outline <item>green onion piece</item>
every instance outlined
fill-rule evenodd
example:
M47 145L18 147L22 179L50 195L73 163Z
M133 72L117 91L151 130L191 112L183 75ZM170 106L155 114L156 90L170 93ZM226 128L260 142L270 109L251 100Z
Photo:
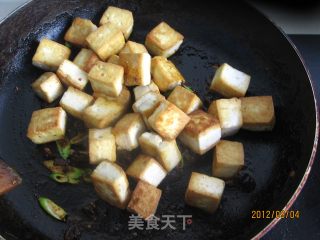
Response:
M81 179L84 174L84 170L77 168L73 167L71 171L66 174L68 178L68 182L71 184L77 184L79 183Z
M51 216L58 220L63 221L65 221L67 214L64 209L59 206L56 204L51 200L47 198L43 197L39 197L39 199L38 200L40 205L46 213L47 213Z
M183 168L184 166L184 158L182 158L178 166L179 168Z
M88 138L88 134L84 133L80 133L75 136L76 137L71 138L70 143L71 144L76 144L80 143Z
M85 169L84 172L83 176L83 180L88 183L91 183L92 181L91 177L92 171L91 169Z
M70 142L66 139L62 139L64 140L60 140L56 141L57 147L60 155L64 160L68 159L68 158L71 154L71 146Z
M71 49L72 47L72 46L69 42L65 42L65 46Z
M53 173L57 173L64 174L65 167L61 166L55 165L53 160L47 160L43 162L44 166L48 168L48 170L49 170Z
M184 89L185 88L190 91L193 92L194 92L191 87L184 85Z
M50 178L57 182L61 183L65 183L68 182L68 177L66 175L59 173L52 173L51 175L50 173Z

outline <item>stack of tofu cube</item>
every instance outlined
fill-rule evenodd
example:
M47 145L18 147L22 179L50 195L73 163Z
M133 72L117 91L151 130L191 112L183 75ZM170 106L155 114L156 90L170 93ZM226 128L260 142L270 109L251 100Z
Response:
M232 178L244 166L244 149L242 143L220 139L236 134L240 128L255 131L263 131L272 130L275 122L272 96L254 97L245 97L250 81L250 76L224 63L216 71L210 89L226 97L212 102L207 112L203 110L203 104L199 96L185 86L186 79L171 60L167 59L175 53L183 42L184 36L163 21L146 35L145 45L128 40L134 25L133 13L127 10L111 6L105 10L98 27L88 19L76 17L65 35L65 41L81 48L73 61L69 60L71 50L66 46L49 39L42 39L32 60L33 65L46 71L31 85L36 94L46 102L51 103L59 99L59 107L47 108L35 111L32 115L27 135L30 140L37 144L43 144L65 138L66 132L67 114L84 122L89 129L89 163L97 166L92 175L93 183L96 191L101 198L113 206L128 210L141 216L145 219L155 213L162 193L158 186L162 181L179 163L182 159L177 140L197 154L202 155L213 149L212 171L211 176L195 172L191 175L185 198L187 204L212 213L218 209L225 186L224 180ZM142 150L125 171L117 162L117 150L131 151L138 148ZM135 189L131 192L127 175L137 181ZM88 82L94 92L89 95ZM167 98L162 94L171 91Z

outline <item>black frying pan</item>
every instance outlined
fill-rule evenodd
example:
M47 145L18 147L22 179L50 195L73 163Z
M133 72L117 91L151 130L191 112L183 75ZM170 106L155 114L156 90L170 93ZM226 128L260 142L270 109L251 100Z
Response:
M21 8L0 25L0 74L0 156L22 176L24 184L1 199L1 225L3 229L20 239L71 239L75 238L88 239L245 239L255 236L259 237L275 224L276 220L268 219L251 219L251 210L279 210L290 207L304 183L313 161L318 134L317 114L315 100L309 76L295 49L285 36L273 24L252 8L243 3L224 3L220 1L211 6L198 2L153 0L111 1L85 0L45 1L36 0ZM229 139L241 141L245 148L245 168L231 181L227 183L220 208L213 216L185 205L183 200L184 194L191 171L197 171L210 175L212 151L201 158L181 147L185 161L185 166L174 170L159 187L164 191L157 213L158 217L165 214L191 214L193 222L184 232L181 227L176 230L128 230L129 212L113 208L99 199L90 184L71 185L59 185L48 179L48 173L42 163L45 158L41 146L35 146L25 137L28 124L33 111L47 106L35 96L29 84L43 72L31 65L31 60L40 39L46 37L61 41L66 30L75 16L90 18L97 22L108 5L113 5L133 10L135 17L135 25L132 40L143 42L147 33L163 19L186 36L185 41L180 49L171 59L178 67L186 78L188 83L203 99L206 107L212 99L219 98L216 94L208 93L208 87L214 72L213 65L225 62L252 75L252 79L248 95L272 95L275 101L277 122L273 132L254 133L241 130L239 134ZM37 198L40 194L48 197L64 207L69 213L68 223L61 223L47 216L38 205ZM119 162L124 168L136 153L119 153Z

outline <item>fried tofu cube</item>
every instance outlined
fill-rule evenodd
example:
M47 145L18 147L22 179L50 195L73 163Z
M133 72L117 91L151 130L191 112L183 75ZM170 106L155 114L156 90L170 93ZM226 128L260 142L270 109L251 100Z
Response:
M152 80L151 83L149 85L143 86L138 86L133 89L134 95L135 95L135 99L136 101L146 94L150 92L154 92L155 93L160 94L160 92L158 87Z
M148 53L148 52L144 45L136 42L131 41L127 41L127 42L124 47L120 52L120 54L123 53Z
M89 19L79 18L81 17L76 17L73 21L71 26L70 27L67 31L64 37L64 40L73 44L84 47L86 46L86 39L88 35L97 29L97 26L94 24Z
M160 184L165 177L167 173L166 172L160 164L160 163L153 158L147 155L140 154L132 163L128 168L126 171L127 175L132 177L137 180L142 180L156 187Z
M272 96L261 96L257 97L249 97L241 98L241 109L243 120L243 129L254 131L270 131L274 128L275 122L275 112L274 107L273 100Z
M148 50L154 55L162 56L167 58L174 54L179 48L183 41L184 37L180 33L176 31L166 23L162 22L158 25L149 33L148 34L146 38L145 44Z
M81 69L75 64L72 62L68 60L64 60L57 70L57 74L59 78L62 82L68 86L71 86L76 88L80 90L84 89L88 82L88 76L86 72Z
M95 101L92 105L86 108L83 113L82 118L87 125L89 127L101 129L105 128L116 122L121 116L123 113L123 106L117 102L116 101L108 100L100 97L95 100Z
M104 25L100 27L95 31L88 35L89 36L85 39L89 47L104 61L105 61L112 55L116 54L124 47L125 43L125 39L122 33L118 27L113 24L109 22Z
M138 147L139 146L138 139L143 132L145 132L146 128L143 120L140 114L138 113L128 113L119 120L113 129L113 133L115 136L118 149L122 149L125 150L130 151Z
M102 161L96 168L93 172L91 178L92 176L92 181L95 189L97 193L101 198L103 200L107 202L111 205L117 207L121 209L125 209L130 199L131 193L129 187L129 183L125 173L121 167L115 163L107 161Z
M113 101L120 105L123 113L127 112L128 109L131 102L131 94L129 90L124 85L122 89L122 90L119 96L117 97L111 97L99 92L94 92L93 95L96 99L97 98L101 97L109 101Z
M143 181L139 181L135 189L132 194L131 199L127 207L129 211L138 215L144 219L147 220L150 216L155 214L161 197L162 191L154 186L148 183Z
M92 68L89 73L88 76L89 80L94 91L97 91L104 94L112 97L116 97L120 95L122 88L124 80L124 71L123 67L115 64L98 61Z
M244 165L244 151L243 144L239 142L221 140L216 146L214 150L213 156L212 169L212 175L219 178L228 179L232 178Z
M159 105L161 102L165 100L164 96L154 92L150 92L144 95L135 102L132 107L134 112L137 112L141 114L147 118L150 116Z
M72 87L69 87L67 91L63 94L63 96L60 101L60 106L67 112L73 116L77 118L82 118L82 115L85 109L93 103L94 99L93 97L88 94L77 89Z
M119 56L119 64L124 67L125 79L125 85L128 86L144 86L150 84L151 80L151 75L150 71L151 67L151 56L147 53L121 53Z
M246 93L249 86L251 77L245 73L242 72L232 67L226 63L224 63L217 69L213 79L211 83L210 90L214 91L219 93L225 97L231 98L232 97L241 97L245 96Z
M106 62L111 63L118 65L120 65L120 59L118 55L111 55L108 59L109 60Z
M68 59L71 53L71 50L67 47L61 44L51 40L47 39L42 39L37 49L35 54L32 59L32 64L35 66L48 71L56 71L60 65L64 60Z
M51 103L61 96L64 90L63 86L56 74L55 74L51 72L47 72L43 74L34 82L33 82L31 86L38 96L49 103Z
M158 107L154 111L148 119L148 121L153 130L154 130L165 139L172 140L176 138L188 123L190 121L190 117L173 104L167 101L162 101Z
M151 68L151 72L153 79L155 83L159 88L161 92L165 92L173 89L177 86L182 84L182 83L186 81L179 71L172 62L168 60L165 57L157 56L153 58L152 57Z
M224 190L225 186L225 182L218 178L207 176L207 175L195 172L192 172L187 189L185 196L185 200L188 205L198 208L210 213L214 213L218 209Z
M114 162L116 161L116 146L115 137L112 133L112 128L110 127L111 128L101 129L89 129L89 158L90 164L98 164L103 161L107 161Z
M39 110L33 112L30 123L28 129L27 136L30 140L36 144L42 144L58 140L63 139L65 135L66 127L67 116L65 111L60 107L54 108L47 108Z
M194 93L192 91L180 86L176 86L169 96L167 100L175 105L180 109L187 114L189 114L194 111L198 109L202 106L202 102L200 98Z
M98 60L99 62L99 58L92 50L83 48L76 56L73 62L84 71L88 73L95 64Z
M124 35L126 39L128 39L133 29L134 21L132 12L128 10L119 8L110 5L104 13L100 21L100 25L103 25L109 22L113 23L115 25L121 30Z
M141 148L144 153L153 157L157 159L159 162L165 169L168 172L175 168L181 160L182 156L175 140L168 141L163 139L157 134L149 132L146 132L141 135L139 139L139 143Z
M191 119L182 132L179 136L179 139L194 152L198 154L203 155L215 146L219 141L221 137L221 130L219 122L216 118L201 110L197 110L189 115Z
M221 128L222 133L222 137L224 137L232 135L238 132L238 131L242 126L243 123L241 109L241 100L236 98L232 98L230 99L221 99L213 101L210 105L209 110L208 108L208 113L214 116L219 120Z

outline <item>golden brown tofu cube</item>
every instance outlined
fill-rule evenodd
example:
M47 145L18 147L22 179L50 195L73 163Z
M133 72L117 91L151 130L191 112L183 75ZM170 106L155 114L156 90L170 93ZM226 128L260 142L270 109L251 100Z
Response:
M50 72L45 72L47 73L42 74L32 85L33 90L37 93L38 96L49 103L53 102L55 100L62 95L62 94L64 90L63 86L58 77L54 73Z
M233 98L229 99L221 99L213 101L210 105L209 110L208 108L208 113L214 116L219 120L221 128L222 133L222 137L229 136L234 134L238 132L238 130L242 127L243 119L242 121L241 104L241 100L236 98Z
M192 172L187 189L185 196L185 200L187 204L191 206L196 207L210 213L214 213L217 209L219 207L220 203L224 190L225 186L225 182L222 180L217 178L194 172Z
M184 78L179 71L172 62L168 60L164 57L157 56L152 59L151 68L151 72L153 79L155 83L159 88L161 92L166 92L166 91L174 89L176 86L180 85L185 81Z
M132 177L137 180L142 180L156 187L158 186L165 177L167 173L166 172L160 164L160 163L153 158L147 155L144 155L140 154L132 163L128 168L126 171L127 175Z
M163 96L158 93L152 92L150 92L144 95L135 102L132 107L134 112L138 112L139 113L146 118L148 118L160 104L161 102L165 100L164 96Z
M162 191L159 189L150 184L143 181L139 181L135 189L132 194L131 199L127 207L129 211L134 213L140 216L145 220L152 215L154 215L156 211L161 197Z
M67 47L54 41L47 39L42 39L37 49L35 54L32 59L32 61L33 65L47 71L56 71L60 65L64 60L68 59L71 53L71 50Z
M103 200L107 202L111 205L117 207L121 209L126 209L127 205L130 198L130 194L129 183L125 173L122 168L118 165L114 163L107 161L102 161L96 168L93 172L91 178L92 176L92 181L95 189L97 193L101 198Z
M73 44L84 47L86 46L86 39L88 35L97 29L97 26L90 21L91 20L80 18L81 17L77 17L73 20L72 24L66 33L64 37L64 40Z
M94 92L93 96L96 98L98 98L100 97L105 99L109 101L113 101L120 105L123 113L127 112L127 111L129 108L131 101L131 94L129 90L124 85L122 89L122 90L119 96L117 97L111 97L99 92Z
M254 131L271 131L275 124L275 114L273 101L272 96L261 96L257 97L246 97L241 99L241 109L243 120L243 129Z
M116 54L124 47L125 43L125 39L122 33L118 27L113 24L109 22L100 27L95 31L90 34L89 35L86 39L88 46L104 61L105 61L112 55Z
M80 90L84 89L88 82L88 77L86 72L81 69L76 65L72 62L68 60L64 60L57 70L57 74L59 78L62 82L68 86L72 86Z
M65 135L66 128L66 124L67 116L65 111L60 107L54 108L47 108L39 110L33 112L29 126L27 136L30 140L36 144L41 144L63 139Z
M127 41L127 42L124 47L120 52L120 54L123 53L148 53L148 52L144 45L136 42L131 41Z
M158 134L149 132L146 132L141 135L139 139L139 143L141 148L144 153L153 157L157 159L161 165L165 168L165 170L169 172L176 167L181 160L182 156L175 140L168 141L161 138Z
M135 95L135 99L136 101L138 100L145 95L150 92L154 92L155 93L160 94L160 92L158 87L152 80L151 83L149 85L143 86L138 86L133 89L134 95Z
M166 23L162 22L158 25L149 33L148 34L146 38L145 44L147 48L153 55L157 55L165 57L169 57L175 53L179 48L183 41L184 37L180 33L176 31Z
M103 25L109 22L113 23L115 25L121 30L124 35L126 39L128 39L133 29L134 21L133 16L131 11L124 9L118 8L110 5L104 13L100 21L100 25Z
M221 137L221 130L219 122L216 118L201 110L197 110L189 115L191 119L182 132L179 136L180 140L193 151L198 154L202 155L211 149L217 144Z
M111 55L108 59L109 60L106 62L111 63L118 65L120 65L120 59L118 55Z
M79 67L83 70L88 73L95 64L99 59L98 57L92 50L83 48L77 55L74 60L73 62Z
M122 88L124 80L124 70L122 66L116 65L115 64L98 61L92 68L89 73L88 76L89 80L94 91L99 92L112 97L116 97L120 95Z
M233 177L244 165L244 151L243 144L239 142L235 142L231 141L221 140L216 146L214 150L213 156L212 171L212 175L219 178L228 179Z
M146 128L143 120L140 114L138 113L128 113L119 120L113 129L113 134L114 134L116 138L116 142L118 149L123 149L129 151L133 150L139 146L138 139L143 132L145 132Z
M60 101L60 106L67 112L73 116L81 119L83 113L85 109L93 103L94 99L93 97L84 92L72 87L69 87L67 91L63 94L63 96Z
M175 87L171 94L169 96L167 100L175 105L180 109L187 114L189 114L194 111L198 109L202 106L202 102L200 98L194 93L192 91L180 86L176 86L178 87Z
M121 53L119 56L119 64L124 67L125 79L125 85L128 86L144 86L150 84L151 80L151 76L150 72L151 66L151 58L149 54L147 53Z
M229 98L234 97L241 97L245 96L246 93L249 86L251 77L248 75L236 69L225 63L224 63L217 69L213 79L211 83L210 90L217 92L224 96Z
M187 115L173 104L167 101L162 101L158 107L154 111L148 119L148 121L153 130L154 130L165 139L172 140L176 138L188 123L190 121L190 117Z
M112 129L111 128L108 128L104 129L89 129L89 156L90 164L98 164L103 161L107 161L114 162L116 161L116 146L115 137L112 133Z
M82 118L87 125L89 127L102 129L107 127L113 124L114 123L120 118L123 113L123 107L122 105L115 101L107 100L106 99L99 97L101 98L97 98L93 104L85 109L83 113Z

